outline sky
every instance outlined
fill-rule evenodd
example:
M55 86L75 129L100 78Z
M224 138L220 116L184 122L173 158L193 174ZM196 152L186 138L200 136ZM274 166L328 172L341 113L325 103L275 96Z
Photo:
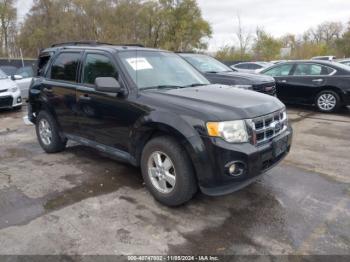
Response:
M247 31L254 33L257 26L264 28L265 30L276 37L282 36L287 33L301 34L308 29L326 21L337 21L345 23L350 20L350 0L197 0L202 12L204 18L211 24L213 31L212 39L209 40L209 51L215 51L224 45L235 44L236 42L234 34L237 23L237 13L241 18L242 24ZM18 16L22 21L32 5L32 0L18 0L17 4L18 10Z

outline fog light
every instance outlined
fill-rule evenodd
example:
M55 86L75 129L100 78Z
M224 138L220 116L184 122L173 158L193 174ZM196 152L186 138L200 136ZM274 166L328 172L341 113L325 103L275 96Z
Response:
M244 174L246 170L246 166L243 162L237 161L233 162L232 162L226 165L226 169L229 175L231 176L238 177L244 175Z
M17 103L21 103L22 102L22 98L20 97L17 98Z
M234 174L236 171L236 166L237 165L233 164L229 167L229 172L230 174Z

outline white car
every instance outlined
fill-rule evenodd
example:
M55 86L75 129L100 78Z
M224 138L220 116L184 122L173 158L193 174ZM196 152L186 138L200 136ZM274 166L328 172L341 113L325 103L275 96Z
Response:
M8 78L8 77L4 72L0 70L0 108L12 108L17 109L21 108L22 104L22 99L21 92L18 86L15 82Z
M248 73L258 73L263 70L274 65L274 64L267 62L243 62L233 65L230 66L234 71Z
M311 60L319 60L328 61L332 61L336 59L336 57L334 56L319 56L311 58Z
M10 79L16 82L21 92L22 99L24 100L28 98L29 87L30 87L33 78L34 72L31 66L27 66L19 68L17 68L13 66L0 66L0 70L1 70L6 74L7 74Z

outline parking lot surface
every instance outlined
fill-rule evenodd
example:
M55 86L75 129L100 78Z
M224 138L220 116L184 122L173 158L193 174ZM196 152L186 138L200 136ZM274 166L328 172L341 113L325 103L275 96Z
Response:
M295 133L292 151L285 161L257 182L242 190L231 195L213 198L199 194L188 205L177 208L168 208L156 203L144 187L140 171L102 155L94 150L71 143L65 152L51 155L44 153L37 143L34 128L23 123L24 112L0 111L0 254L65 254L70 255L105 254L213 254L350 254L350 109L345 109L339 114L319 114L311 108L289 107L289 114Z

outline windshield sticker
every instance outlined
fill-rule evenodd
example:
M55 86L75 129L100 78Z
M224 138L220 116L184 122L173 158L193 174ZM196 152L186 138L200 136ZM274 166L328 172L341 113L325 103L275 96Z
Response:
M153 69L152 65L148 62L146 58L129 58L131 59L127 59L127 61L132 68L136 71L141 70Z

